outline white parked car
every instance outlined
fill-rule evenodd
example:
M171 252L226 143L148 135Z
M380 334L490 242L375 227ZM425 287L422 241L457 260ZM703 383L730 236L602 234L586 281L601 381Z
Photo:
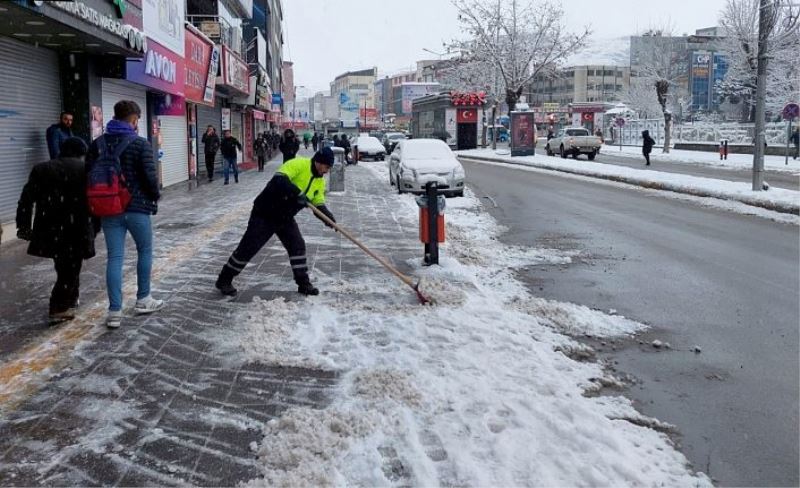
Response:
M440 190L444 190L446 196L463 196L465 180L465 172L463 167L446 143L437 139L411 139L401 141L392 153L389 160L389 169L390 183L397 187L398 193L424 193L426 184L430 181L437 181Z
M351 144L358 147L359 159L364 160L371 158L375 160L383 160L385 157L386 151L383 145L377 138L370 136L363 136L363 135L356 138L355 142Z

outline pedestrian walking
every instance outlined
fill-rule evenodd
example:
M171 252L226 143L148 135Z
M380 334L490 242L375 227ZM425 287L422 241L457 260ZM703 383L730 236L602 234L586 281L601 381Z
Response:
M314 132L314 133L311 139L312 147L315 153L318 149L318 147L320 140L319 136L317 132Z
M257 137L253 144L254 150L256 154L258 163L258 170L260 173L264 171L265 162L267 154L267 150L268 144L266 140L265 135L262 134Z
M59 123L51 125L46 131L46 138L50 160L53 160L59 157L60 148L66 140L73 137L72 128L74 116L71 112L65 111L60 114L60 119Z
M286 129L279 145L279 149L283 155L283 163L295 158L299 149L299 142L294 132L290 129Z
M283 164L255 200L246 231L236 249L223 267L215 284L222 294L229 296L235 296L237 292L231 281L241 273L247 264L269 240L275 233L287 251L294 279L298 287L298 292L305 295L319 295L319 290L312 285L308 272L305 243L294 216L308 205L313 205L335 223L335 218L325 204L325 181L323 177L334 163L334 154L330 148L323 148L311 158L294 158Z
M643 144L642 147L642 152L645 158L646 162L646 166L650 166L650 154L654 145L655 145L655 141L650 135L648 130L644 130L642 133Z
M790 138L791 141L794 145L795 152L794 153L793 159L796 160L800 157L800 127L796 127Z
M237 160L238 158L237 147L240 152L242 149L242 145L236 138L232 136L230 130L224 130L220 148L223 158L223 169L224 185L228 185L230 173L232 170L236 184L239 182L238 176L239 176Z
M345 161L349 161L350 159L349 154L350 156L351 145L347 135L346 134L342 134L340 138L340 144L343 149L344 149L345 155Z
M214 170L216 154L220 146L220 139L216 132L216 130L213 125L209 125L206 131L203 135L201 141L204 145L205 163L207 171L208 182L212 182L214 177Z
M72 137L65 140L59 149L59 158L38 164L34 167L23 189L17 206L16 223L18 237L29 242L27 253L34 256L52 259L56 273L56 282L51 292L49 304L49 317L51 324L74 319L79 299L80 274L83 260L95 256L95 236L99 228L99 220L91 218L87 201L85 157L88 148L81 138Z
M303 135L303 140L304 148L307 150L309 146L311 140L311 136L310 133L306 132Z
M152 265L153 239L151 216L157 213L160 196L157 168L150 143L144 138L138 136L137 130L142 111L135 101L123 100L114 104L114 117L107 125L105 134L92 143L87 158L87 174L112 160L118 167L131 198L121 214L101 217L101 225L105 237L107 252L106 280L109 302L106 326L112 330L121 326L123 298L122 287L122 274L126 236L130 232L136 246L137 254L137 300L133 311L138 314L147 314L160 310L164 303L152 297L150 287Z

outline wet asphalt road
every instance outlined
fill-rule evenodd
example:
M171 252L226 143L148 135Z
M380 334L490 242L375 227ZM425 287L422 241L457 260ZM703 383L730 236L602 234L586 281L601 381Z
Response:
M519 273L537 295L621 314L651 325L652 329L611 354L618 372L633 374L640 382L625 392L642 412L677 426L682 450L693 464L724 486L798 486L798 433L800 293L800 234L797 227L712 209L637 191L557 176L464 162L469 184L479 196L491 195L498 207L485 200L492 214L510 230L503 238L508 243L583 251L584 258L567 267L531 268ZM671 343L673 350L657 351L648 345L654 338ZM694 345L702 347L701 355L691 352Z

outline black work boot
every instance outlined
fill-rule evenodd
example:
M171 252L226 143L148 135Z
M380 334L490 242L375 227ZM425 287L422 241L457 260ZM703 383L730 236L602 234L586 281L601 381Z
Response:
M315 287L309 282L307 282L298 284L298 293L309 296L314 296L319 295L319 290Z
M215 286L223 295L228 296L236 296L237 292L236 288L232 284L232 278L225 276L223 271L219 276L215 284Z

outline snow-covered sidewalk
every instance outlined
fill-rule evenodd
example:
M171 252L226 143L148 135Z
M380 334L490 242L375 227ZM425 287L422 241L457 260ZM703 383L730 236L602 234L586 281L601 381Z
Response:
M154 293L168 300L164 311L148 317L127 319L122 329L87 339L63 371L16 411L0 420L0 485L176 485L231 486L247 480L251 486L711 486L708 477L692 470L664 432L671 427L639 414L623 396L605 396L602 387L619 384L576 338L585 335L601 338L630 335L646 327L622 316L534 297L513 273L519 267L563 265L578 257L574 252L508 246L497 240L503 230L468 190L466 198L447 199L447 237L439 267L421 267L422 246L417 239L418 209L412 196L391 193L385 163L367 163L347 169L347 192L330 195L329 204L342 225L417 279L437 303L421 307L412 292L368 257L305 212L299 216L314 280L323 293L315 298L295 294L284 249L273 239L237 280L241 292L235 301L222 300L213 289L213 279L243 231L251 199L263 186L265 175L248 173L233 195L216 186L164 202L159 242L171 250L157 257Z
M603 385L616 383L598 363L572 360L571 353L587 350L568 334L606 337L632 334L645 326L623 318L569 304L544 300L531 295L512 273L518 266L547 266L569 262L572 256L555 250L509 247L496 240L501 229L469 192L467 198L447 200L447 238L441 267L421 268L419 258L407 261L437 304L426 308L415 303L412 293L401 284L385 281L377 265L357 278L352 277L308 303L255 300L220 340L223 353L269 364L339 371L342 384L326 409L290 408L283 416L268 423L259 448L265 479L252 481L252 486L350 485L367 486L407 485L418 486L619 486L642 485L692 486L710 484L706 476L692 473L665 434L646 426L665 428L656 420L643 418L624 397L593 396ZM418 210L412 196L382 195L400 225L412 233ZM365 163L381 183L388 179L384 163ZM392 255L390 247L378 251ZM348 171L348 179L359 174Z
M459 156L479 161L522 165L615 181L638 186L687 194L697 196L737 201L750 205L796 215L800 213L800 191L772 188L768 191L753 192L750 184L672 173L660 172L656 170L636 169L606 164L599 164L583 160L552 158L538 152L535 156L511 157L507 150L476 149L456 152Z
M653 148L651 155L651 162L667 162L681 164L703 165L717 167L722 169L741 170L751 169L753 165L753 154L729 154L727 160L720 160L718 152L684 150L671 148L668 154L663 153L661 145ZM800 172L800 159L796 160L789 156L787 165L784 156L765 155L764 160L765 169L775 171L794 173ZM641 158L641 147L635 146L622 146L621 151L619 146L602 145L601 154L612 156L619 154L629 157Z

